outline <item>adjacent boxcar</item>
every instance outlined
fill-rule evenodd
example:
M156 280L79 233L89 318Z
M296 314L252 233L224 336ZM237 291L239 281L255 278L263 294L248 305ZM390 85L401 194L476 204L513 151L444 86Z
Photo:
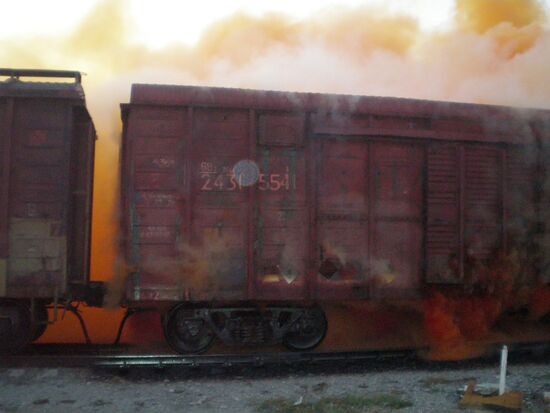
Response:
M79 72L0 69L0 75L7 79L0 83L0 348L17 347L43 334L48 322L46 306L66 304L70 301L84 299L93 288L89 288L89 264L93 163L95 130L87 110ZM73 82L44 83L44 78L73 78ZM31 77L33 81L20 81L23 76Z
M179 86L133 85L130 104L122 105L123 133L122 162L122 187L125 251L129 272L125 301L129 307L155 306L165 310L165 333L171 345L178 351L203 351L216 335L227 342L283 341L293 349L310 349L321 341L327 328L320 303L347 300L396 300L420 298L431 285L445 288L474 282L473 268L526 243L529 234L539 221L537 198L538 149L544 128L536 126L549 121L549 112L500 107L390 98L291 93ZM529 284L537 281L536 259L522 257Z

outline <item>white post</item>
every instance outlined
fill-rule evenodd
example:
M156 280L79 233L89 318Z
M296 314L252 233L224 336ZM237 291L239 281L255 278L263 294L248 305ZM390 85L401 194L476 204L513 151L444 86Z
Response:
M506 345L505 344L502 348L501 355L500 375L499 386L499 395L500 395L504 394L505 390L506 381L507 359L508 353L508 349Z

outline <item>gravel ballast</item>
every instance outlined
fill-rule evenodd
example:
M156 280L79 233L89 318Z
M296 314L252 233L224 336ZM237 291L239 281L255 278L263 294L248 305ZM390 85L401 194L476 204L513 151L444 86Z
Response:
M123 375L116 370L53 368L0 368L0 412L52 412L67 411L90 412L239 412L263 412L271 402L281 400L290 405L318 405L319 401L358 397L379 399L390 397L404 401L398 412L465 412L457 407L461 390L471 379L481 383L498 383L498 365L490 363L469 367L451 366L431 368L402 365L398 362L388 366L369 367L353 366L349 369L331 366L290 368L283 371L274 367L252 368L242 370L217 368L199 371L170 369L161 370L147 369L132 370ZM550 390L550 362L531 362L509 365L507 384L509 389L524 392L524 412L545 412L543 393ZM364 409L369 412L381 412L398 410L381 405Z

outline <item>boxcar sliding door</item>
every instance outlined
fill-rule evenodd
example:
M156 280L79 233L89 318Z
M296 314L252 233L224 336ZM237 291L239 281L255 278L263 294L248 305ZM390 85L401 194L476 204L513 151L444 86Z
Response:
M374 297L390 297L395 296L404 297L416 294L421 278L421 272L423 236L423 148L419 145L400 143L374 143L372 151L372 166L374 170L373 207L373 232L371 233L373 246L373 257L371 261L371 273Z
M423 147L399 142L391 143L363 139L321 138L317 140L317 218L318 256L317 297L323 299L363 299L369 297L384 297L413 295L417 292L420 280L423 237L422 233L423 221Z
M369 222L370 207L369 196L369 146L367 142L344 140L323 139L317 142L317 171L316 175L318 256L317 295L320 299L363 298L368 297L370 248L368 235L371 229Z

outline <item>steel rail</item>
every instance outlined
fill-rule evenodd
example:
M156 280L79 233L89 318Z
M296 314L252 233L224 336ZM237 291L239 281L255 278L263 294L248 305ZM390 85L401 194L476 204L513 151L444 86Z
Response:
M95 365L105 367L160 367L178 366L193 367L207 367L218 366L222 367L245 366L286 365L291 365L340 361L350 361L377 360L392 358L400 358L412 355L415 352L335 352L313 353L288 353L251 354L243 355L202 355L194 356L160 355L121 356L114 358L105 358L98 360Z
M116 351L114 347L99 348L97 353L85 349L85 345L80 348L57 346L50 346L42 348L38 347L36 352L11 355L0 355L0 367L116 367L120 368L139 367L169 367L173 366L190 367L215 367L282 365L294 365L298 364L374 360L381 360L393 358L404 358L414 356L415 350L394 351L328 352L281 352L250 354L181 355L177 354L130 354Z
M127 347L104 346L36 345L30 352L14 355L0 355L0 367L94 367L117 368L122 369L136 367L163 368L168 367L223 367L288 366L342 362L386 361L397 360L420 360L417 356L417 350L373 351L317 352L280 352L249 354L182 355L176 354L130 354ZM531 343L512 346L510 353L516 355L529 353L548 354L550 347L549 343ZM440 365L445 362L436 362L435 365Z

